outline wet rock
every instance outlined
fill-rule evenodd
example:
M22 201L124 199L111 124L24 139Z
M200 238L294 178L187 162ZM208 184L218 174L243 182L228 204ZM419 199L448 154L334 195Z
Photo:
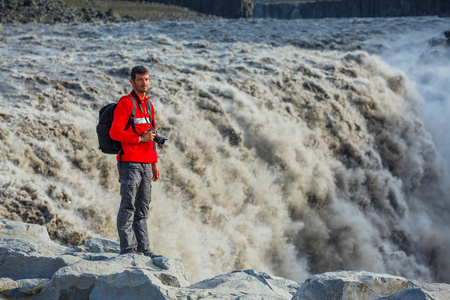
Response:
M448 39L450 39L450 30L444 32L444 36Z
M444 37L445 35L447 45L450 45L450 30L444 32Z

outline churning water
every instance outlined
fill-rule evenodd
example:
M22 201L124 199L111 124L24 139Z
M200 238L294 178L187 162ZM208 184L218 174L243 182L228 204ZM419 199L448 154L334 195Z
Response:
M154 185L150 216L150 237L155 252L182 259L190 282L237 269L251 268L300 281L310 274L341 269L390 273L413 279L450 282L449 261L450 197L445 171L450 170L449 131L450 90L450 50L442 33L450 27L449 18L428 18L311 20L240 20L193 22L142 22L118 24L1 25L0 110L0 170L1 198L0 217L46 224L52 237L72 247L92 237L101 236L117 240L115 218L119 203L119 186L114 156L102 154L97 148L95 128L99 108L130 91L129 74L132 66L143 64L151 70L152 86L150 95L156 110L157 125L161 134L169 138L164 149L159 150L162 179Z

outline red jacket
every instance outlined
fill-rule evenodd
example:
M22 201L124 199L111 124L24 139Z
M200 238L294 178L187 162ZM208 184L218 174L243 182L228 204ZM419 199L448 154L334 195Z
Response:
M124 153L120 156L121 161L129 161L143 163L150 163L157 162L157 155L152 142L139 143L139 137L133 130L131 126L126 130L125 129L127 123L131 115L133 106L131 93L127 96L123 96L119 101L114 111L114 119L109 133L112 139L116 140L121 142ZM148 121L150 121L146 104L149 98L145 97L143 100L139 99L135 99L140 101L144 112L141 111L140 106L136 103L136 113L134 119L136 131L139 135L150 129L150 128L145 119L146 116ZM152 103L150 102L152 113L153 124L155 124L154 117L154 109ZM119 155L117 155L117 160L119 160Z

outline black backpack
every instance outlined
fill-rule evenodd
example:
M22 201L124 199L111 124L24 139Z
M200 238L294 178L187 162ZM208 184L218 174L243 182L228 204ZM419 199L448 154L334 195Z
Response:
M122 149L121 143L118 141L112 139L109 134L113 121L114 115L114 111L118 103L110 103L101 108L99 112L99 122L96 128L98 139L99 144L99 148L103 153L110 154L118 154ZM133 105L132 112L128 121L126 125L125 130L126 130L131 126L134 132L138 134L135 128L134 123L134 118L136 111L136 102L134 98L135 97L131 97ZM152 110L148 100L147 104L147 108L151 121Z

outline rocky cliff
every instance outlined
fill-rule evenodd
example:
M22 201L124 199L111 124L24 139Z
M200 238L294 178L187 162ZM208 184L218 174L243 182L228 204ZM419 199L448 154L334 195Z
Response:
M58 23L81 22L110 21L117 21L121 18L115 14L111 10L104 13L100 11L90 8L80 8L57 1L41 0L17 0L13 1L5 0L0 0L0 23ZM128 16L122 19L122 21L131 20L137 20Z
M439 15L444 16L450 15L450 1L446 0L345 0L341 1L322 1L302 3L255 4L253 14L253 18L274 18L285 19L308 18L337 18L360 17L390 17L413 16Z
M411 281L401 277L357 271L349 272L340 271L311 276L303 284L254 270L239 270L212 278L190 285L186 278L181 260L164 257L153 259L137 254L118 255L120 246L112 240L100 238L93 239L78 247L70 248L59 245L51 241L45 227L37 225L0 219L0 298L42 299L197 299L205 297L216 299L340 299L437 299L445 299L450 292L450 284L428 284Z
M183 7L162 5L157 3L151 3L116 1L86 0L54 1L50 0L0 0L0 23L74 23L97 22L101 21L108 22L119 22L136 21L140 19L146 19L152 21L201 21L221 18L216 16L196 12Z
M209 14L219 16L226 18L251 18L253 10L253 3L249 0L148 0L145 2L159 3L184 7L206 14ZM127 0L130 1L141 2L141 0Z

